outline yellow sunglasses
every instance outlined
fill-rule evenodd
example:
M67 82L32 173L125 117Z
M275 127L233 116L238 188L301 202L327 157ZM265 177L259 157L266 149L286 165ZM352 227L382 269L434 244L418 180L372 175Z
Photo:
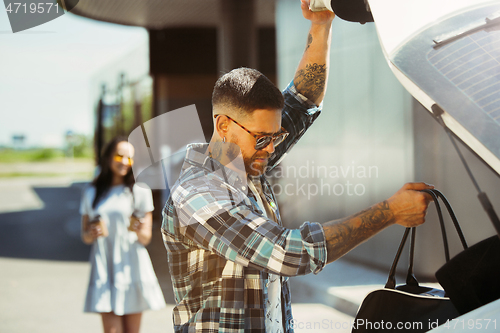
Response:
M113 158L114 161L123 163L124 158L125 160L127 165L132 165L134 161L132 157L127 157L119 154L115 154Z

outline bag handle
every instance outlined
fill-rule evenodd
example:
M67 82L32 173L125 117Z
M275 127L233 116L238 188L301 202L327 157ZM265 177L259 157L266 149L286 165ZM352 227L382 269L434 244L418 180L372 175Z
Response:
M449 252L449 248L447 238L446 230L442 213L441 207L437 196L434 191L430 190L424 190L421 192L425 192L431 195L433 199L435 204L439 219L442 236L444 248L445 257L445 261L448 262L450 258Z
M451 206L451 205L443 193L436 189L431 190L442 200L445 205L452 220L459 237L461 242L464 249L468 249L468 246L463 233L460 227L459 223L455 214Z
M394 289L396 284L395 275L396 268L403 249L409 234L412 228L406 228L401 242L398 249L394 260L389 273L388 279L386 283L385 288Z
M392 265L390 270L388 279L384 288L395 289L396 283L395 275L398 262L407 239L410 232L412 233L411 237L409 265L406 281L407 284L413 286L418 286L418 282L413 273L414 252L416 233L416 227L406 228L406 229ZM442 212L438 197L444 202L450 216L464 248L466 250L467 245L461 229L455 214L451 206L445 196L440 191L433 189L435 190L421 190L431 195L435 203L440 223L446 261L447 263L449 260L449 249Z

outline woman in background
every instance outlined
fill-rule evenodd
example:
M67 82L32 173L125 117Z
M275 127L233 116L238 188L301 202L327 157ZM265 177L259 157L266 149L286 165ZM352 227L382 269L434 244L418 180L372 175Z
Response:
M82 240L87 244L92 244L90 259L91 265L91 272L84 311L101 313L105 333L139 333L142 311L149 309L156 310L165 307L165 302L145 246L150 242L152 234L152 219L153 203L151 190L144 185L135 184L131 167L133 162L134 148L125 138L118 137L112 140L105 149L101 160L100 173L83 193L80 209L82 216Z

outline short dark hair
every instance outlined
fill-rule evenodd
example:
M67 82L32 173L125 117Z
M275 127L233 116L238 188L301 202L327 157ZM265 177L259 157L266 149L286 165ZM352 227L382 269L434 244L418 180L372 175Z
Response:
M250 113L257 109L272 109L281 110L284 105L284 99L279 89L264 75L255 69L245 68L237 68L221 76L217 81L214 88L212 96L212 105L238 109L246 113Z

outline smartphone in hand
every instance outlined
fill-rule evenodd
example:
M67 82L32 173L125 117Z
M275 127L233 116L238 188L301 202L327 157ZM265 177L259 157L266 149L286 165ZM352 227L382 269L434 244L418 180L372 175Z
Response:
M108 230L104 222L99 215L98 215L93 218L93 219L89 221L89 225L91 230L96 230L96 231L101 234L99 236L107 237L109 233L108 234Z

